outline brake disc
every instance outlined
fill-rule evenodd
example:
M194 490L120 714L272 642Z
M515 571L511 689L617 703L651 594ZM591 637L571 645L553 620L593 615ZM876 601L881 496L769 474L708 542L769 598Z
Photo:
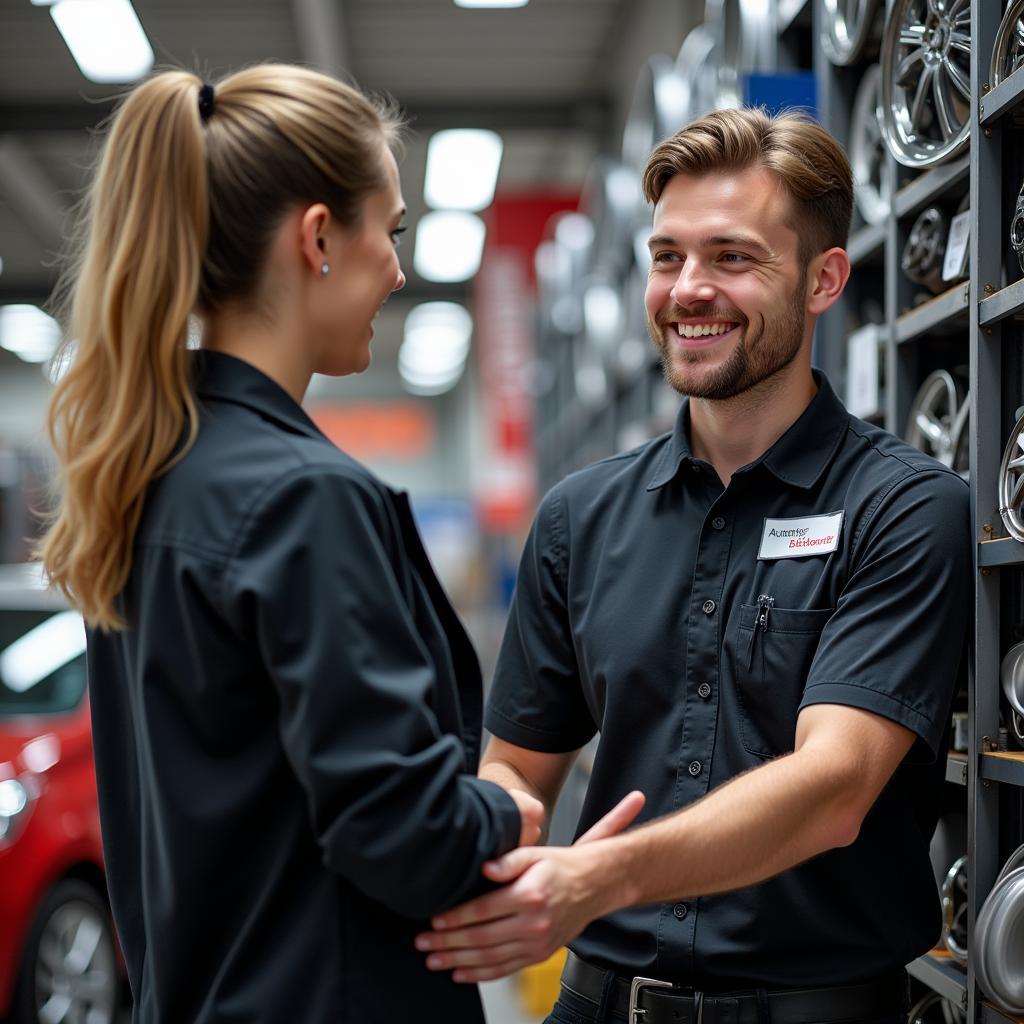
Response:
M896 160L907 166L918 168L931 167L961 152L970 142L970 0L894 0L886 23L881 50L883 121L883 139Z
M943 262L949 230L949 223L944 213L936 206L925 208L913 224L901 258L902 270L910 280L927 288L937 294L944 290L943 271Z
M963 964L967 963L968 885L967 869L968 859L965 855L956 860L948 871L942 886L942 899L943 921L942 936L944 944L955 960Z
M969 404L968 396L962 394L959 385L948 371L940 369L933 372L922 383L911 406L904 440L935 458L944 465L961 473L967 472L967 452L963 441L968 431Z
M884 222L889 212L891 198L888 177L885 171L887 152L882 136L881 117L881 71L878 64L873 64L864 72L853 103L850 148L850 156L855 182L855 200L862 216L867 224L879 224Z
M994 43L990 69L990 83L993 88L1024 65L1024 0L1011 0L998 29Z
M1021 506L1024 501L1024 415L1015 424L1005 446L999 472L999 512L1008 534L1017 541L1024 542L1024 511Z
M834 64L844 66L857 62L873 44L877 45L880 34L878 30L879 13L882 8L878 0L822 0L822 18L820 38L825 53Z

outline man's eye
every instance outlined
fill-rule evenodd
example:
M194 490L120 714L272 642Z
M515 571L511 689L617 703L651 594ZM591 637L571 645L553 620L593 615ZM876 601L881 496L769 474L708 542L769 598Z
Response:
M721 256L721 260L724 262L733 263L739 263L747 261L748 257L746 255L737 253L726 253Z
M652 263L658 263L675 262L680 258L676 253L665 251L654 252L652 256Z

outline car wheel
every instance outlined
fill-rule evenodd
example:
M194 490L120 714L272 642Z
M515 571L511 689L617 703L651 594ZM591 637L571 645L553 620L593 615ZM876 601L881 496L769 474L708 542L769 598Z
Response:
M69 879L57 883L44 899L29 934L20 970L12 1024L114 1024L118 1008L119 986L113 933L107 905L91 886L79 880Z

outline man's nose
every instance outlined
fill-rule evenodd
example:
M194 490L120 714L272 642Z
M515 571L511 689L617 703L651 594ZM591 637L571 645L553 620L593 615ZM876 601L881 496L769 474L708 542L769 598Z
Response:
M715 299L717 293L708 268L704 263L689 258L682 265L670 291L670 296L675 304L682 307L711 302Z

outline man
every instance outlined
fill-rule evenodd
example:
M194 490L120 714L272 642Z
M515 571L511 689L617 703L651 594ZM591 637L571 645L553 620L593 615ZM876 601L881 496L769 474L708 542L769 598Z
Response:
M933 946L939 932L938 902L928 852L942 786L948 711L964 646L971 571L967 485L957 475L885 432L850 416L810 361L814 321L838 299L847 281L852 179L845 153L821 127L801 116L727 110L710 114L655 148L644 174L644 190L654 209L646 314L669 382L688 398L672 433L571 475L545 497L528 540L485 722L494 735L480 773L494 782L532 792L550 810L578 748L601 732L580 825L585 828L631 789L646 794L643 827L565 848L524 848L484 869L505 887L441 916L418 942L433 969L453 970L457 982L500 977L574 939L553 1021L825 1022L901 1020L906 983L903 966ZM640 799L628 795L617 814L635 814Z

